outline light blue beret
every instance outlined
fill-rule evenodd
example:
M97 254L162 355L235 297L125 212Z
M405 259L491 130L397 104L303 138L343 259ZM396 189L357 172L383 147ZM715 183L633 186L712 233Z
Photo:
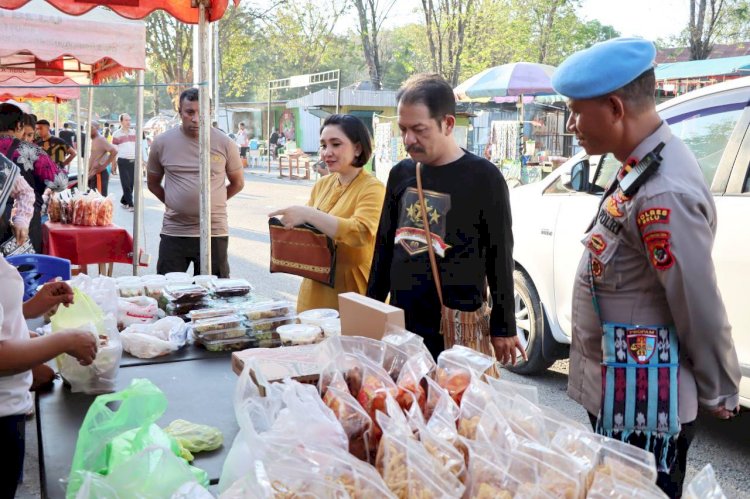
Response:
M596 44L589 48L575 53L569 57L557 68L552 77L552 86L557 93L572 99L587 99L606 95L628 84L654 65L656 50L652 42L639 38L620 37Z

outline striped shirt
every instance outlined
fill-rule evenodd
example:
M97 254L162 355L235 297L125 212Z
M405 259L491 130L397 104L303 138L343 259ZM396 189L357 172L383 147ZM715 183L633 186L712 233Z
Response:
M118 149L117 157L130 160L134 160L135 158L136 136L135 131L131 128L127 134L121 129L115 132L113 136L112 142Z
M20 174L16 179L10 191L10 196L14 202L11 214L11 221L14 226L19 227L29 227L30 222L33 215L34 210L35 194L33 189Z

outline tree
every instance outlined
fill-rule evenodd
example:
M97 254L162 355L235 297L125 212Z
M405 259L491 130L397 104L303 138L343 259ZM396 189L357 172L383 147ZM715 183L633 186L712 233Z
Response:
M192 27L179 21L163 11L159 10L149 15L146 20L146 54L154 71L168 83L191 83L193 79L192 40ZM173 108L177 109L177 99L183 87L176 85L170 85L167 90L173 102Z
M457 86L461 68L461 57L468 26L471 21L476 0L421 0L433 72L443 75L453 86Z
M713 47L713 43L720 25L723 12L724 0L690 0L690 10L688 28L688 39L691 56L691 60L700 60L708 58Z
M375 89L382 89L382 72L380 38L380 34L383 23L387 17L396 0L386 0L384 5L377 0L352 0L357 12L359 23L358 30L361 40L364 58L368 69L370 79Z
M383 88L394 89L399 87L403 81L413 74L418 73L423 73L431 71L430 52L427 42L427 38L425 26L421 24L409 24L391 29L384 33L382 47L383 81Z

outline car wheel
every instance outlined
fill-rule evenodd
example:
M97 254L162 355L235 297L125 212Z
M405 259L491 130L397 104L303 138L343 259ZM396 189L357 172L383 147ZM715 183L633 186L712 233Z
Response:
M528 360L524 361L519 355L516 365L506 367L511 371L518 374L538 374L550 367L555 362L545 359L543 352L543 339L545 326L541 303L537 292L533 284L526 274L519 270L515 270L513 275L514 279L514 297L517 334L526 351Z

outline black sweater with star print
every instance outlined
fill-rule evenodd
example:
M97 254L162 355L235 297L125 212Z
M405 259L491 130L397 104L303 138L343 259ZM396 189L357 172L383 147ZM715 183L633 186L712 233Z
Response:
M491 317L491 335L507 337L516 335L513 292L513 239L508 187L497 166L467 151L459 160L439 167L424 166L422 176L428 215L442 283L443 296L447 307L467 311L475 310L482 305L485 276L489 285L494 305ZM432 275L416 188L416 165L410 158L394 166L389 175L367 291L367 295L383 302L390 293L390 303L405 310L407 329L425 337L439 332L440 304Z

